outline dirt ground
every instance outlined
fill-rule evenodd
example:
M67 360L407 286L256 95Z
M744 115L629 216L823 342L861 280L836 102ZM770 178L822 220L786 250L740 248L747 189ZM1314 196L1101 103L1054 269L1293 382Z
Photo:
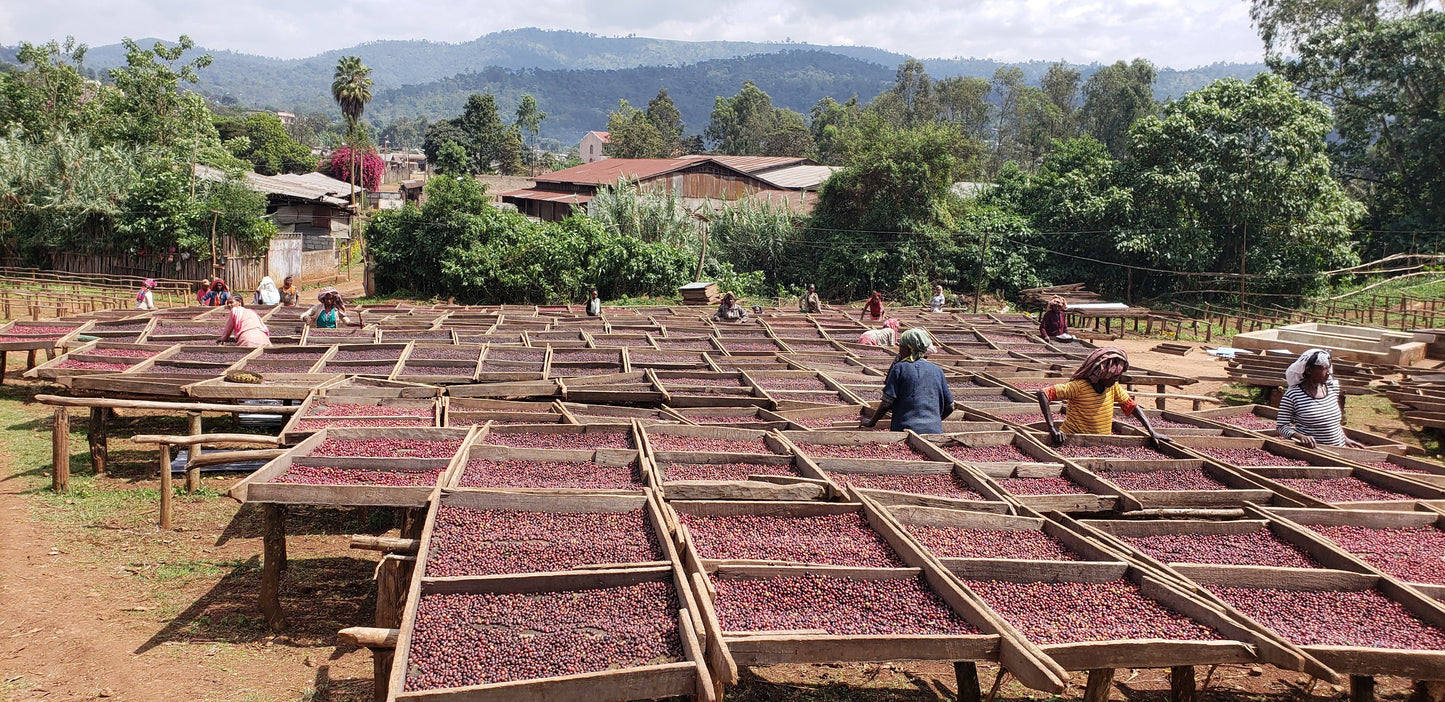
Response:
M72 422L72 494L58 497L49 492L50 411L29 398L55 388L8 378L0 389L0 598L0 700L316 700L370 700L372 667L369 652L335 645L338 629L373 622L375 553L347 549L350 533L392 534L390 510L292 510L288 519L290 567L283 582L282 601L291 625L282 635L269 634L255 607L262 553L259 510L239 506L223 494L237 475L206 475L201 492L176 500L174 532L158 531L154 450L124 440L137 433L173 433L183 430L180 419L123 416L112 429L110 473L91 476L83 421ZM732 700L878 702L952 699L954 676L949 664L922 664L771 666L745 669L743 684L727 693ZM1210 675L1203 699L1236 701L1340 699L1344 689L1269 667L1221 666ZM1223 364L1195 352L1184 358L1146 352L1156 341L1121 341L1140 366L1202 378L1188 393L1211 394L1224 385ZM1167 670L1120 670L1111 699L1133 702L1163 702L1168 692ZM1381 678L1376 692L1384 700L1404 699L1409 681ZM1008 681L999 690L1004 700L1050 699ZM1065 698L1080 697L1085 676L1077 674ZM985 687L993 683L996 667L979 666Z

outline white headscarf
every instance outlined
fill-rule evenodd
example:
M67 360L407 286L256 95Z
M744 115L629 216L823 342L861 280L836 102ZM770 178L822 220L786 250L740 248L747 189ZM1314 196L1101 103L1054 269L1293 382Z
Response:
M271 277L267 276L262 278L257 289L262 305L275 305L280 303L280 293Z
M1311 364L1310 360L1317 354L1321 357L1312 365L1322 365L1331 366L1331 357L1328 351L1321 349L1309 349L1287 368L1285 375L1288 387L1300 384L1303 380L1306 372ZM1332 367L1326 378L1332 377Z

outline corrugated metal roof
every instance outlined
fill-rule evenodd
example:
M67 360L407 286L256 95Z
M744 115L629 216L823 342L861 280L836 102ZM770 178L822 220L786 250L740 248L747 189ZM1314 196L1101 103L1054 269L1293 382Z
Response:
M501 193L498 197L505 199L508 198L550 202L585 203L591 200L594 196L589 194L569 193L561 193L553 191L547 191L527 189L522 189Z
M632 159L610 158L537 176L534 180L539 183L547 182L564 183L581 183L598 185L615 183L619 178L634 180L650 178L690 165L708 157L696 156L674 159Z
M814 164L811 160L799 157L758 156L736 156L719 155L708 157L692 157L696 158L709 158L716 162L743 172L754 175L774 169L797 165Z
M755 177L781 189L816 189L840 167L805 164L801 164L754 174Z
M259 192L318 202L342 208L349 208L349 199L350 185L345 182L317 173L266 176L252 172L246 172L244 176L248 186ZM226 172L196 163L194 167L196 176L203 179L219 182L227 180ZM349 197L340 197L340 193L346 193Z

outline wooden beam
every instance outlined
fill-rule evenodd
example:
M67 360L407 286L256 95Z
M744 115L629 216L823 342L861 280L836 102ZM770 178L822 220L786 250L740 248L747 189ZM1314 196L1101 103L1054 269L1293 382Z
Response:
M68 492L69 471L69 456L70 452L69 441L70 426L68 409L59 406L54 413L53 419L52 446L53 450L52 475L52 488L55 493Z
M350 549L379 551L409 555L414 555L419 551L419 539L410 539L365 535L352 535L350 542Z
M162 444L159 448L160 490L160 516L159 523L162 530L171 530L172 496L171 457L169 445Z
M108 460L108 416L109 410L105 408L91 408L90 413L90 419L87 436L93 474L98 476L106 473Z
M1175 666L1170 668L1170 691L1169 702L1193 702L1196 698L1196 691L1195 670L1193 666Z
M279 602L280 580L285 567L286 556L285 531L286 505L268 503L263 506L264 516L262 581L258 596L258 604L270 630L277 631L285 628L287 623Z
M395 628L363 627L349 627L339 631L337 637L338 644L347 644L358 648L379 649L395 649L399 636L399 629Z
M972 661L960 661L954 663L958 702L981 702L981 690L976 663Z
M1115 670L1111 668L1088 670L1088 677L1083 702L1107 702L1111 693Z
M189 446L202 443L214 445L232 443L272 446L283 446L282 440L278 437L259 435L216 433L209 434L185 436L181 435L136 435L131 438L131 442L147 444L168 444L174 446Z
M37 395L33 398L39 403L53 406L72 407L150 410L182 412L207 412L232 414L239 412L255 412L269 414L292 414L300 409L300 405L233 405L209 403L186 403L106 398L74 397L47 395Z

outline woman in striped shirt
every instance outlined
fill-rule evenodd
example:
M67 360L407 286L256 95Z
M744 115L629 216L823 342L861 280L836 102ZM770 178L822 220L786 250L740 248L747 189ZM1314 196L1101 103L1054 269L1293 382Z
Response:
M1333 378L1330 354L1323 349L1309 349L1286 370L1287 389L1281 399L1277 414L1277 431L1280 438L1292 439L1303 446L1312 447L1316 445L1362 447L1362 445L1346 437L1342 428L1342 417L1344 401L1339 382Z
M1114 407L1119 407L1127 415L1133 413L1148 432L1155 446L1169 440L1157 433L1144 413L1118 381L1129 367L1126 351L1116 347L1101 347L1094 350L1074 373L1071 382L1038 390L1037 397L1051 436L1055 444L1063 444L1065 433L1094 434L1112 434ZM1061 400L1067 402L1067 412L1062 426L1056 426L1049 403Z

